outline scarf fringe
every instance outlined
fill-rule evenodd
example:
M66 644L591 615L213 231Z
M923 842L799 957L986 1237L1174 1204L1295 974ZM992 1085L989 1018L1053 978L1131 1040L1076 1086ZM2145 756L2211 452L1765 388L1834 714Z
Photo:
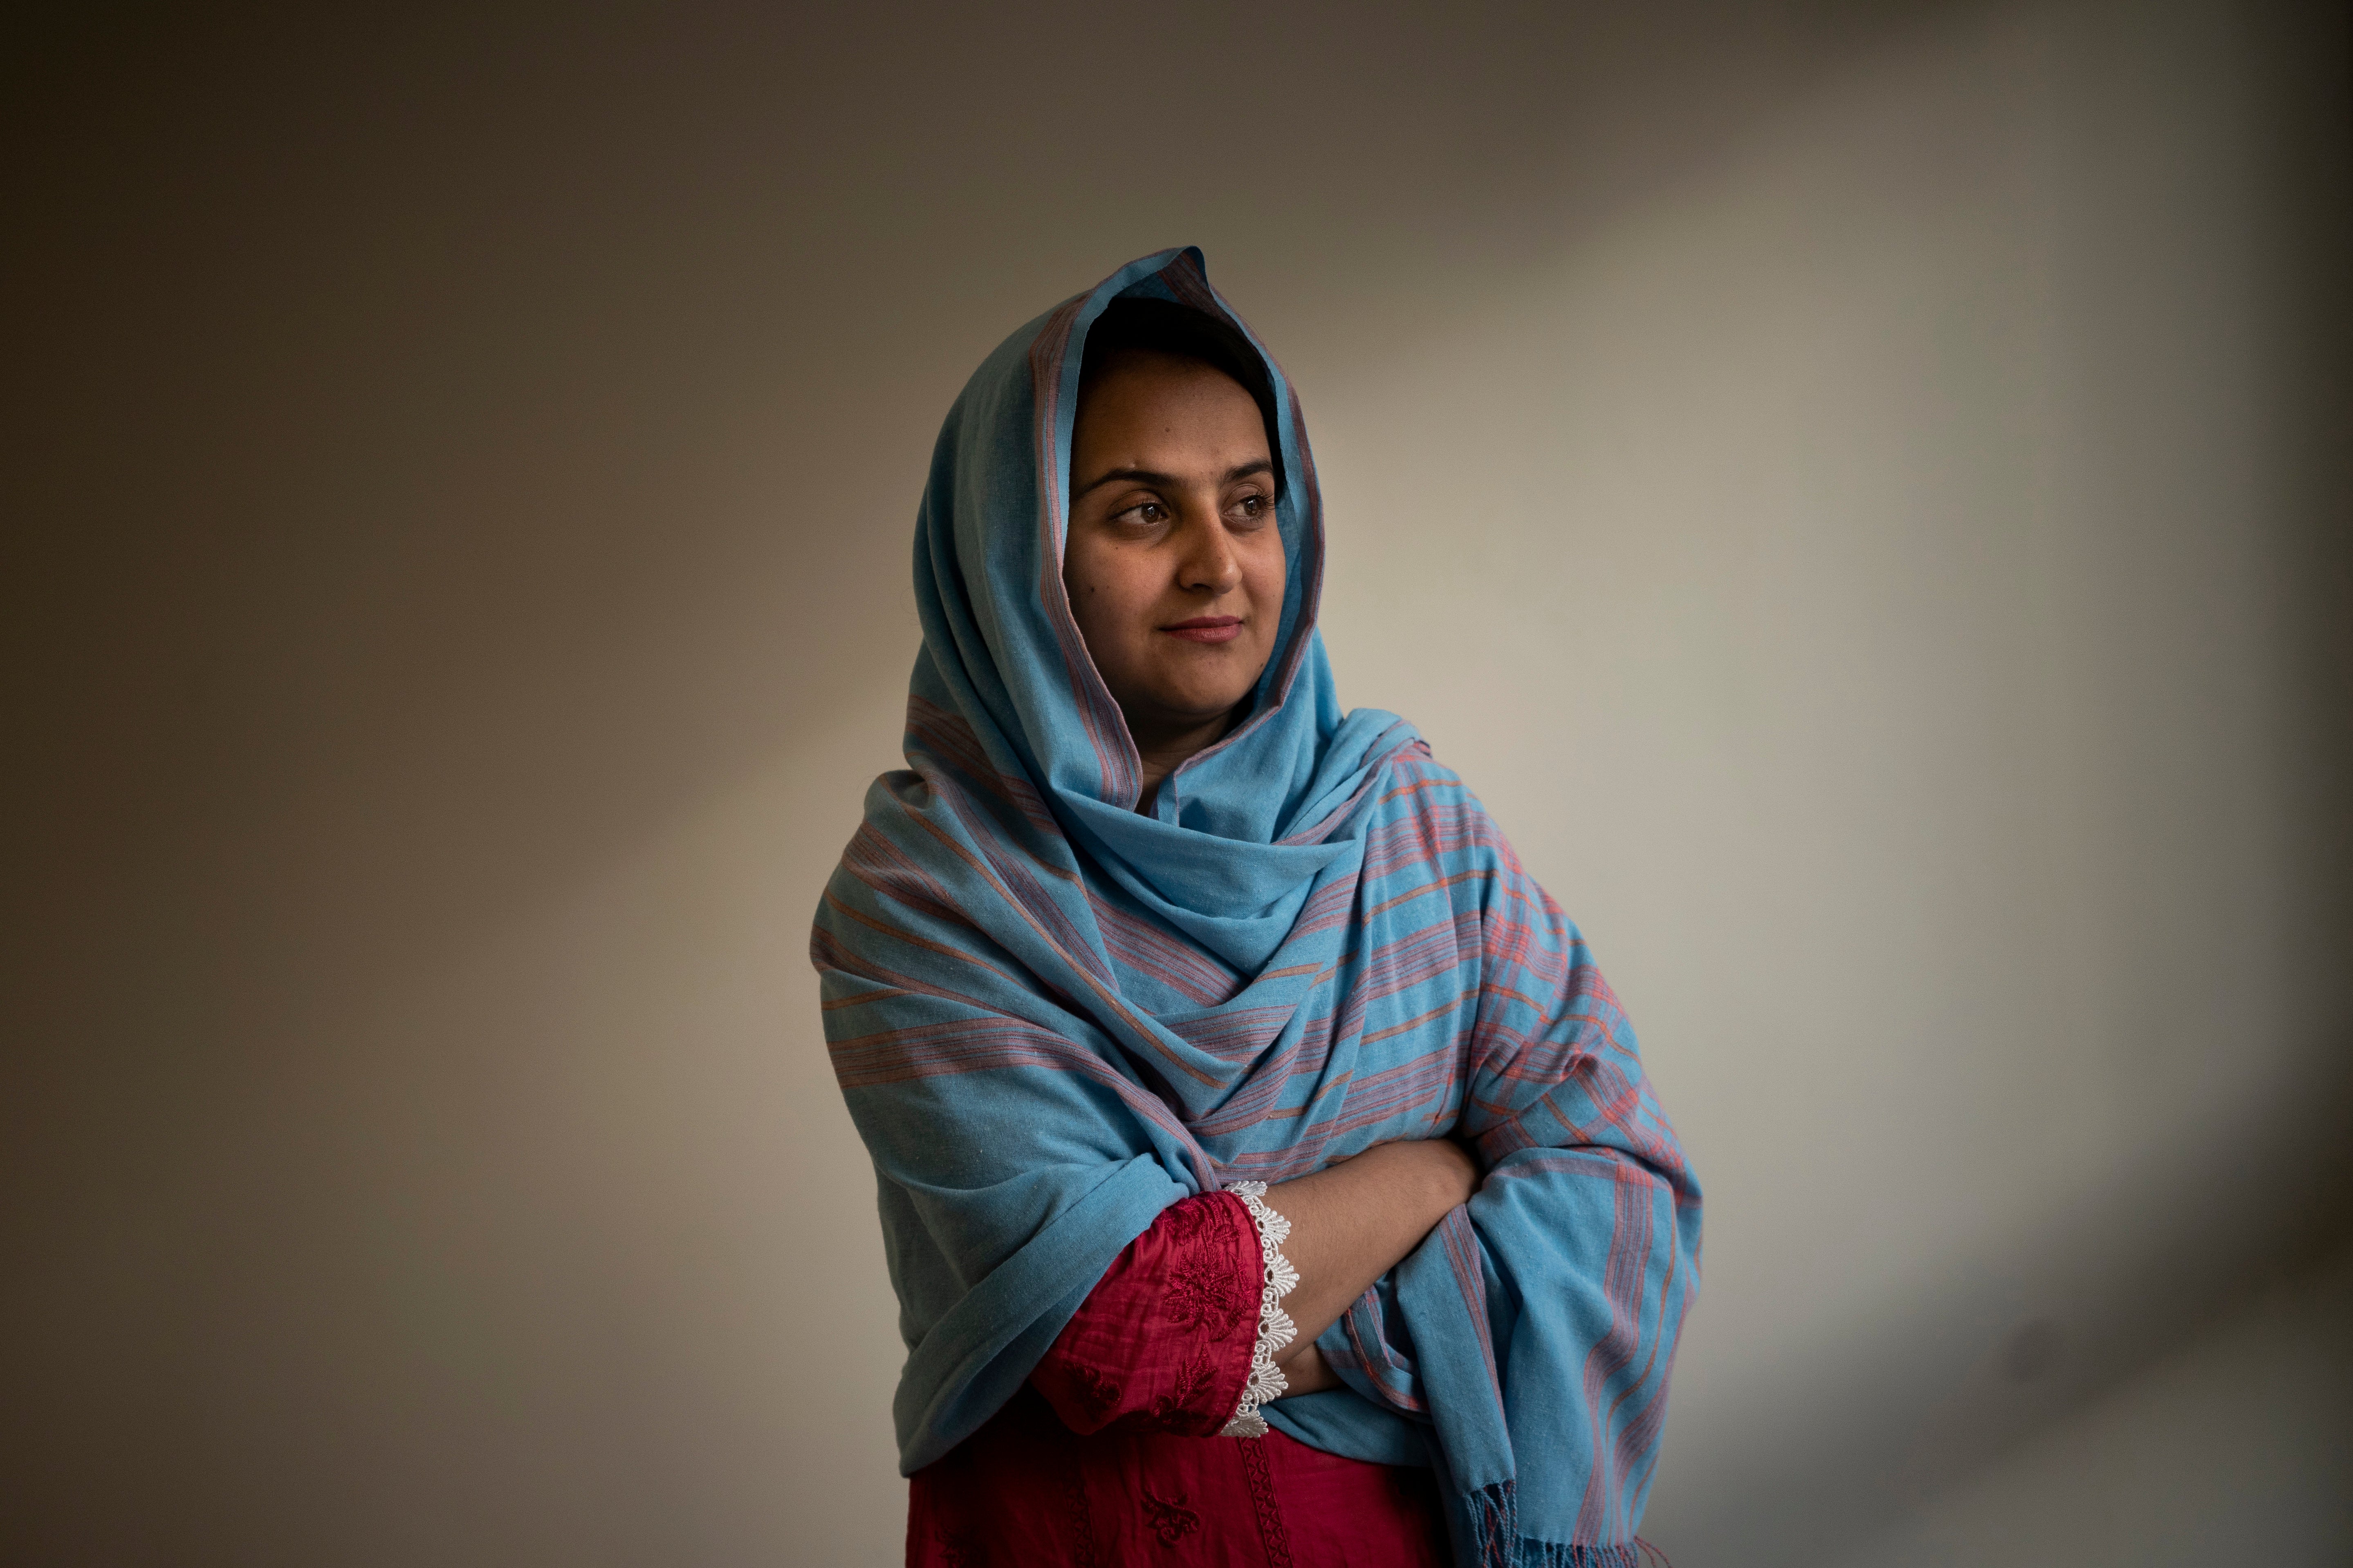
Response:
M1505 1480L1477 1489L1464 1499L1470 1516L1472 1561L1478 1568L1644 1568L1644 1558L1634 1543L1577 1544L1547 1541L1519 1535L1516 1526L1515 1483Z

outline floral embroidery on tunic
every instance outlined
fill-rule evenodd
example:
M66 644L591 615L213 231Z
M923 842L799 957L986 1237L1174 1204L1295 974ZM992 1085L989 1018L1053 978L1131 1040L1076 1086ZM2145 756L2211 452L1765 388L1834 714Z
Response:
M1148 1489L1142 1493L1147 1521L1164 1545L1172 1547L1199 1529L1199 1516L1186 1505L1186 1494L1178 1493L1172 1502L1154 1496Z
M1258 1306L1256 1281L1237 1274L1229 1259L1212 1257L1205 1243L1197 1239L1183 1258L1169 1271L1163 1308L1169 1321L1179 1329L1200 1329L1215 1339L1224 1339L1242 1320L1246 1310Z
M1279 1371L1257 1364L1290 1337L1268 1338L1266 1243L1261 1238L1258 1268L1244 1263L1235 1244L1260 1228L1256 1215L1241 1237L1233 1232L1234 1213L1217 1207L1230 1196L1219 1193L1181 1200L1155 1221L1154 1243L1127 1260L1135 1271L1113 1270L1119 1282L1096 1320L1092 1297L1038 1369L1037 1385L1071 1427L1090 1433L1112 1426L1204 1435L1214 1426L1236 1436L1264 1429L1227 1412L1220 1388L1232 1370L1234 1339L1253 1342L1238 1412L1250 1411L1282 1388ZM1128 1352L1148 1346L1153 1353L1130 1365Z
M1100 1416L1119 1405L1124 1392L1121 1384L1097 1368L1074 1362L1071 1368L1074 1378L1080 1386L1079 1398L1093 1415Z
M1190 1243L1198 1238L1208 1221L1208 1202L1203 1195L1181 1200L1165 1212L1171 1238L1179 1243Z
M1155 1417L1165 1422L1186 1413L1185 1408L1213 1373L1215 1365L1206 1352L1198 1352L1177 1368L1171 1388L1155 1400L1152 1409Z

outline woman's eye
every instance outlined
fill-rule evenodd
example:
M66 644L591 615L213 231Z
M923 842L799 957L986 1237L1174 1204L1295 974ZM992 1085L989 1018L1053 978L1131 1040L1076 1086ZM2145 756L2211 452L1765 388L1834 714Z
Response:
M1245 520L1261 521L1271 510L1271 501L1262 495L1252 494L1243 497L1238 503L1237 509Z

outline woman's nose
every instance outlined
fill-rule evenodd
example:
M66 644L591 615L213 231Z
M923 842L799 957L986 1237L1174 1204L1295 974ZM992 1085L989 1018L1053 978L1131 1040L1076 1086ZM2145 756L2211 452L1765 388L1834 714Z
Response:
M1238 585L1241 576L1239 560L1220 519L1214 515L1197 521L1187 529L1189 547L1179 565L1178 586L1190 590L1204 590L1220 595Z

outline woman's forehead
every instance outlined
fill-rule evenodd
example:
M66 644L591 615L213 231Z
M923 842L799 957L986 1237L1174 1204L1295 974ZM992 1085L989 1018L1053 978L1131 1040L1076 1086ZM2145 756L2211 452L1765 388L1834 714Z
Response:
M1159 447L1214 443L1220 447L1246 446L1261 456L1271 456L1258 405L1247 390L1218 368L1199 361L1144 351L1106 366L1103 375L1090 378L1080 403L1074 439L1080 447L1091 447L1108 438L1124 444L1142 440Z

